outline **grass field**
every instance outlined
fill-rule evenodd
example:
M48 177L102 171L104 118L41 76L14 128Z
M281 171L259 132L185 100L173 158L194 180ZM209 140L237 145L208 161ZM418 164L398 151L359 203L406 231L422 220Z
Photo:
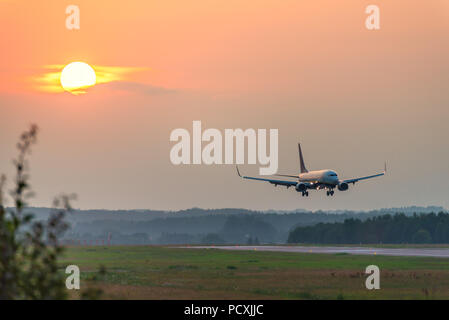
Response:
M109 247L69 247L61 264L64 268L69 264L79 265L81 272L81 289L94 285L100 287L104 292L103 298L111 299L449 299L449 259L413 257L369 256L341 254L313 254L249 251L229 251L213 249L185 249L151 246L113 246ZM366 290L364 269L371 264L377 265L381 271L380 290ZM102 264L108 270L104 277L98 276L98 270ZM76 298L75 292L72 297Z

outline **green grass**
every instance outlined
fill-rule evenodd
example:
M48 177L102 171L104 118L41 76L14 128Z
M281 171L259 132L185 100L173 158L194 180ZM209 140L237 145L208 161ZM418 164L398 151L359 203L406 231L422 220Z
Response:
M99 284L105 292L105 298L158 299L427 299L449 299L449 259L417 257L400 257L327 254L291 253L252 251L231 251L215 249L185 249L166 247L142 246L115 246L111 247L68 248L61 265L75 264L80 267L82 276L82 285L95 277L100 265L104 265L108 272ZM365 267L373 263L381 269L381 289L370 291L365 288Z

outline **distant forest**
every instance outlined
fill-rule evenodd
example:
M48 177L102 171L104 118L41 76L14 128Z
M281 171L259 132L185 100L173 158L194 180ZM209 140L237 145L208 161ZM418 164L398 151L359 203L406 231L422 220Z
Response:
M441 212L437 214L433 213L427 214L414 214L411 216L406 216L405 214L385 215L369 218L364 221L352 218L347 219L343 222L329 223L319 223L312 226L304 226L296 227L290 234L288 238L288 243L310 243L333 244L360 244L387 243L391 244L408 243L418 244L443 243L449 243L449 214Z
M67 218L70 225L62 240L68 244L99 245L109 243L114 245L125 244L267 244L284 244L288 241L299 242L357 243L364 242L391 242L391 237L372 236L362 241L358 240L361 223L368 219L376 221L375 217L389 214L391 218L378 218L389 220L384 223L388 225L399 219L401 224L409 223L407 219L403 221L403 217L411 217L415 214L426 214L446 210L440 207L405 207L384 209L372 211L308 211L304 210L284 211L256 211L235 208L213 209L205 209L195 208L177 211L133 210L74 210ZM416 232L423 229L416 237L426 238L427 231L433 241L438 242L445 238L435 237L433 228L420 222L417 228L415 222L405 229L413 237ZM50 210L46 208L29 208L36 216L36 220L47 221ZM402 213L397 218L392 217L397 213ZM445 234L449 234L449 230L445 229ZM323 233L318 237L314 234Z

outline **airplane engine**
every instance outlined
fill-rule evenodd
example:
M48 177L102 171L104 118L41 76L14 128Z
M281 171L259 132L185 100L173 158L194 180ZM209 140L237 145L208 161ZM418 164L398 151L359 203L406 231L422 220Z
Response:
M303 192L307 190L307 187L305 183L297 183L297 185L295 187L296 191L299 192Z
M349 187L348 184L343 182L344 183L340 183L338 186L338 190L340 191L344 191L348 190Z

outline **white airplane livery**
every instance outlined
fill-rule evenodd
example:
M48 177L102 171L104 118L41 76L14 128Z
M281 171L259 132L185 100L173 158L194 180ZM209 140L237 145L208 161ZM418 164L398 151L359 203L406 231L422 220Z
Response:
M245 176L241 176L239 169L237 167L237 173L241 178L262 181L266 181L276 186L279 185L286 186L287 188L294 187L297 192L301 192L302 196L308 196L309 194L308 190L318 190L325 189L327 196L334 196L334 188L336 188L340 191L345 191L349 189L349 184L354 184L359 181L381 176L385 175L386 171L386 163L385 163L383 172L368 176L344 180L340 180L336 171L325 169L326 170L308 171L305 166L300 144L298 143L299 158L300 164L300 173L297 175L287 175L277 174L276 176L288 177L297 179L296 181L269 179Z

